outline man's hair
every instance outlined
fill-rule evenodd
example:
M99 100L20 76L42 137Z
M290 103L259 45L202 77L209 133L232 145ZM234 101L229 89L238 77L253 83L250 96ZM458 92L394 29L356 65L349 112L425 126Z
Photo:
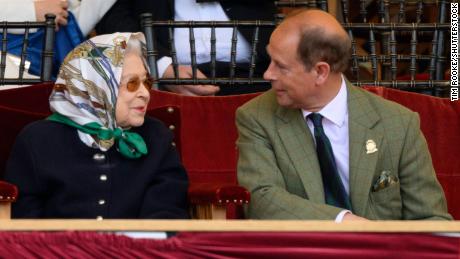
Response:
M332 72L343 72L348 68L349 60L351 53L351 43L350 39L339 34L326 33L325 29L318 26L309 26L301 29L301 34L298 46L297 53L307 70L310 70L317 62L322 61L328 63Z

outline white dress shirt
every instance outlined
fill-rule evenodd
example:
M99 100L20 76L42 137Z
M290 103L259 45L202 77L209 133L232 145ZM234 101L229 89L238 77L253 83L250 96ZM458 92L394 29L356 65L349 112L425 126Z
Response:
M322 122L325 133L331 143L338 172L346 193L349 194L349 136L348 117L347 94L346 84L344 79L342 76L342 81L340 89L337 95L324 107L317 113L321 114L323 118ZM313 137L314 135L314 126L311 120L306 118L311 113L310 111L302 110L303 116ZM336 218L336 222L341 222L344 216L348 210L343 210Z
M175 0L175 21L229 21L228 17L224 11L220 3L216 2L196 3L196 0ZM194 30L196 57L197 64L206 63L211 61L210 51L211 51L211 28L199 28ZM178 28L174 30L174 41L179 64L191 64L191 52L189 40L189 28ZM216 28L216 61L230 62L231 58L231 42L233 29L229 28ZM249 63L251 46L242 35L238 31L236 63ZM163 57L157 62L159 75L162 76L167 67L172 63L171 57Z

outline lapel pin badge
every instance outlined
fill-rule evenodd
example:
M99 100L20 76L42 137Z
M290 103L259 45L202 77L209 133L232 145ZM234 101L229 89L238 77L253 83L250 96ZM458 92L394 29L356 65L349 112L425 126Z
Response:
M378 151L377 146L374 140L370 139L366 141L366 154L370 154L374 153Z

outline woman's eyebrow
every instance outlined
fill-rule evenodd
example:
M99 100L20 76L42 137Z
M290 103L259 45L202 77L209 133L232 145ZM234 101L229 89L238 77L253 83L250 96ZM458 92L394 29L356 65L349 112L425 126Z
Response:
M147 73L145 73L141 76L138 75L140 74L136 74L130 73L132 74L126 74L122 76L121 80L128 80L133 78L137 78L142 79L147 77Z

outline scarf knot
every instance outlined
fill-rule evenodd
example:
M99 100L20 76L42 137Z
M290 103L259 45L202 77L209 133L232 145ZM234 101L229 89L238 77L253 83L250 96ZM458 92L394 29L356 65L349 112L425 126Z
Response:
M146 144L142 137L137 133L126 130L119 128L115 128L114 130L104 127L98 123L94 122L88 123L84 125L78 124L69 118L58 113L54 113L48 117L47 120L53 121L65 124L75 128L85 133L96 136L100 139L107 140L114 139L117 144L117 150L124 156L131 159L138 158L148 153Z

